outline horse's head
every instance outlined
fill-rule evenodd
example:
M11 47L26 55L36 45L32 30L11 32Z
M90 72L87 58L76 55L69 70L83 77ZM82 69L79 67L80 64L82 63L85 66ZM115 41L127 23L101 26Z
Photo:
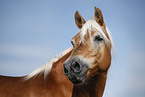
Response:
M88 79L96 74L104 72L108 72L107 71L111 63L111 41L110 36L108 32L108 30L104 22L102 13L100 9L96 7L95 8L95 17L91 19L86 22L79 13L80 12L76 11L75 16L75 20L76 24L80 30L79 31L72 39L73 50L70 56L64 64L64 72L67 76L71 82L76 84L78 83L82 83Z

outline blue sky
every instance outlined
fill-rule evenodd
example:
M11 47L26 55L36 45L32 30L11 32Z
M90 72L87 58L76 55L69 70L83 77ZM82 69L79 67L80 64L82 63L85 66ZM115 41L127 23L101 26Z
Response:
M108 27L111 31L114 40L116 51L116 61L112 57L112 65L108 73L107 85L105 90L104 97L144 97L145 93L145 59L145 42L145 23L144 25L145 19L145 0L71 0L73 1L65 0L12 0L0 0L0 74L3 75L20 76L25 75L31 72L44 64L51 58L52 58L64 50L71 46L70 40L78 31L76 24L75 26L74 15L75 11L78 10L84 18L86 20L87 20L94 16L94 6L98 7L102 10L104 17L105 22Z

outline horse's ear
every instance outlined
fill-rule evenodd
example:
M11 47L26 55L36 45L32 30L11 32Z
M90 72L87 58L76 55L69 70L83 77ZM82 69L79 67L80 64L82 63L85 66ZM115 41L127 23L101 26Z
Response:
M84 23L86 22L77 10L75 13L75 20L77 27L81 29Z
M96 22L102 26L104 25L104 22L102 13L100 9L96 7L95 8L95 16Z

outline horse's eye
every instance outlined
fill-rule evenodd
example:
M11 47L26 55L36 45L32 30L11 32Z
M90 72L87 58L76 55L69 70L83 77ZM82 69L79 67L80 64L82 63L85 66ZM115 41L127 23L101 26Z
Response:
M94 41L103 41L103 38L99 35L98 35L94 37Z
M71 43L73 46L74 48L74 42L72 40Z

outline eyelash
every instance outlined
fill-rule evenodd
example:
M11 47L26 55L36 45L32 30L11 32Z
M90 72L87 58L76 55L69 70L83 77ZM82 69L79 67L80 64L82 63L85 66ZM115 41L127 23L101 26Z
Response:
M74 48L74 42L72 40L71 43L73 46Z

